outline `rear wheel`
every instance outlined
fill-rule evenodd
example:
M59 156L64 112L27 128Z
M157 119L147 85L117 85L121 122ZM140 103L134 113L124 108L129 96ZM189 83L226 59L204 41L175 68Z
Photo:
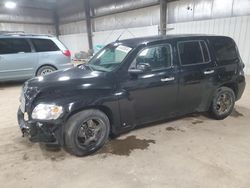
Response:
M102 112L98 110L86 110L76 114L69 118L65 126L64 132L64 136L65 146L66 150L73 154L77 156L83 156L91 154L99 149L105 144L108 139L110 130L110 125L108 117Z
M53 72L56 71L56 68L53 67L48 65L49 66L42 66L42 67L38 69L36 77L37 76L43 76Z
M212 102L210 111L212 116L216 119L220 120L224 119L229 116L232 112L235 104L235 94L233 90L227 87L222 87L217 90Z

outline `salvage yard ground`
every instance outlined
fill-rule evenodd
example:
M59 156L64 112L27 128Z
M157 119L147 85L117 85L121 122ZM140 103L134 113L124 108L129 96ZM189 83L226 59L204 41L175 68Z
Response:
M166 122L149 126L136 130L112 140L99 152L91 156L80 158L70 155L62 150L53 148L47 148L43 145L30 143L26 138L22 138L17 124L16 113L19 104L18 100L21 88L21 84L17 83L11 83L7 84L0 84L0 183L1 187L26 187L94 187L124 188L139 187L150 188L159 187L194 188L198 187L207 188L250 188L250 89L248 85L242 99L236 103L236 108L232 115L228 118L222 121L218 121L210 119L205 116L195 114ZM246 83L250 82L249 76Z

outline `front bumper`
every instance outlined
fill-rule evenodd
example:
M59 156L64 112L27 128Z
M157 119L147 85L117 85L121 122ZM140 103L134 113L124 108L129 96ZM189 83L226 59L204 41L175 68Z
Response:
M50 124L46 123L37 122L29 121L25 121L24 116L24 115L20 109L19 109L17 114L18 122L20 128L22 132L23 136L27 136L31 142L51 143L55 144L57 141L55 131L53 131L54 126Z

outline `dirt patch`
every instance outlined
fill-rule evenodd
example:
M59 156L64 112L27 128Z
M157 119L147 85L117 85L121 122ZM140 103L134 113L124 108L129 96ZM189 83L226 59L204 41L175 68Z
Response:
M178 128L168 127L165 129L168 131L175 131L186 132L183 130Z
M231 114L230 116L237 118L238 117L243 117L244 115L236 110L237 109L234 109Z
M97 154L111 154L122 156L129 156L133 150L146 150L150 145L151 144L155 144L155 140L139 139L135 137L137 136L129 136L129 137L119 140L121 139L112 140L103 147ZM105 157L102 158L106 158L106 156L107 155L104 155Z
M28 160L29 158L26 152L23 156L23 160Z
M195 120L197 121L193 121L192 123L193 125L200 124L201 124L205 121L199 120Z
M52 161L61 161L65 159L66 158L66 154L61 147L57 146L48 146L47 144L47 146L43 144L40 144L40 147L42 151L43 155L45 159L50 159Z

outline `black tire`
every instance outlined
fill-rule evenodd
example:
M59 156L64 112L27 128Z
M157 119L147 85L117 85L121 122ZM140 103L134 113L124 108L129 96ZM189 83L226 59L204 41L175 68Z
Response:
M85 156L90 154L93 153L99 149L105 144L109 137L110 129L110 123L108 117L102 112L101 111L92 109L93 110L85 110L78 113L70 117L66 123L64 129L64 135L65 149L70 153L77 156ZM93 122L95 125L95 129L91 129L89 123L91 120L91 126L93 126ZM93 139L96 141L89 141Z
M56 68L52 66L46 65L47 66L43 66L38 69L36 76L43 76L52 72L56 71Z
M220 87L222 88L218 88L213 98L212 103L210 109L210 113L214 119L221 120L222 120L229 116L232 112L234 108L235 102L235 94L233 90L227 87Z

